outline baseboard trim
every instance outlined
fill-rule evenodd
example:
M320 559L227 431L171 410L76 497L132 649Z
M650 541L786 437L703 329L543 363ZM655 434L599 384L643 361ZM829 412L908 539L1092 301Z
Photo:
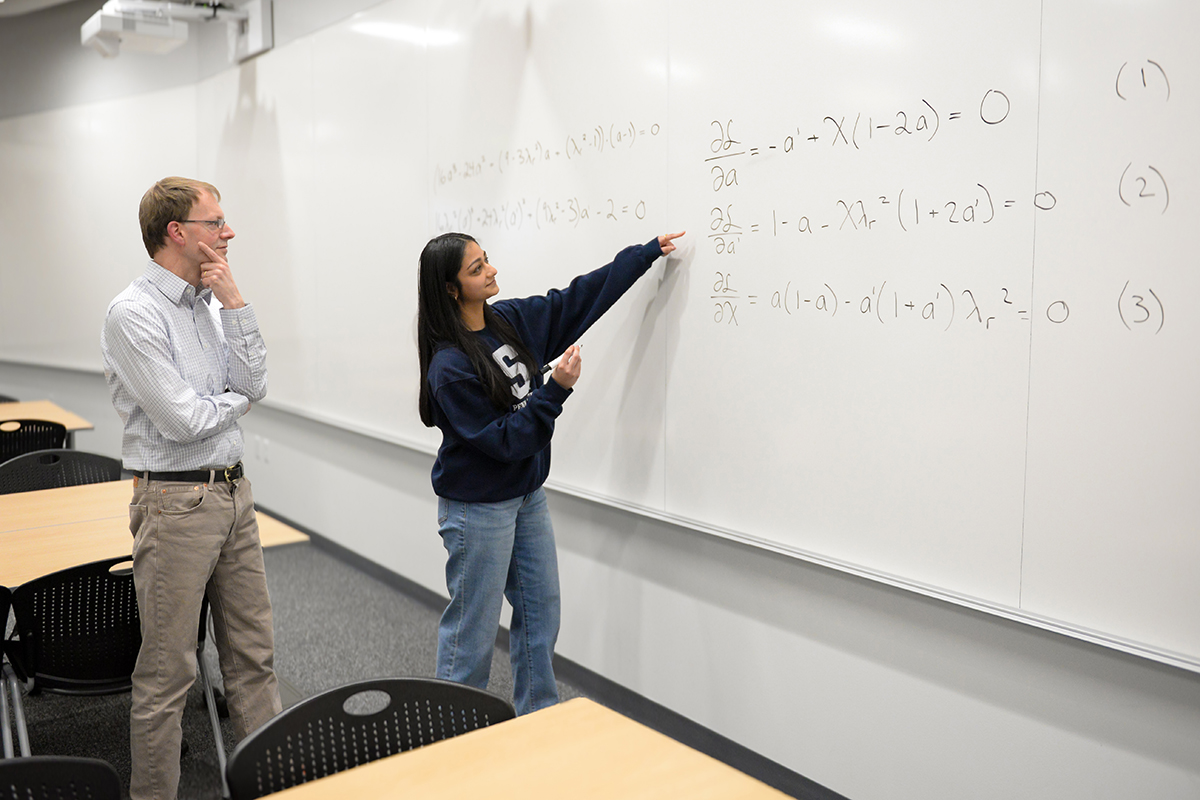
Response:
M556 674L569 683L580 688L586 696L644 725L753 777L791 797L803 800L848 800L841 795L718 733L572 661L556 654L554 660ZM438 612L445 608L447 597L423 586L270 509L257 505L262 511L308 535L313 546ZM497 637L497 645L507 652L509 644L508 630L502 628Z

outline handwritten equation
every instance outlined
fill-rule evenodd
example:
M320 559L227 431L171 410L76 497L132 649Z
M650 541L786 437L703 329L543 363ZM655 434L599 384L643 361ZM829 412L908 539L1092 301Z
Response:
M584 202L577 197L557 198L536 198L532 200L523 197L486 205L482 204L435 211L435 226L438 232L459 231L470 233L475 230L534 231L558 227L576 228L585 223L599 224L620 222L629 219L644 220L648 214L646 201L638 199L623 201L607 198L597 202Z
M1011 114L1011 102L1004 91L989 89L983 93L976 112L965 117L961 109L950 111L944 115L928 100L923 98L911 108L885 112L879 116L859 111L852 114L841 112L823 115L818 123L795 127L794 132L778 135L767 143L749 144L736 137L733 120L713 120L710 126L713 136L709 146L711 154L705 162L741 159L752 159L766 155L795 153L821 145L835 148L842 147L860 150L872 143L881 143L902 139L913 139L931 142L937 137L943 125L974 118L988 126L1002 124Z
M942 331L974 325L988 332L1001 325L1031 322L1033 310L1029 301L1017 299L1017 293L1006 286L987 291L968 287L952 289L946 282L915 289L885 280L867 289L843 288L841 292L828 282L803 285L797 281L780 281L759 293L744 290L732 272L714 272L710 292L712 322L716 325L739 327L743 319L761 312L800 318L805 316L833 320L839 316L870 321L886 326L906 323L926 326ZM1165 305L1151 286L1139 287L1127 280L1116 297L1117 318L1126 330L1159 334L1165 325ZM1047 303L1040 311L1051 324L1062 325L1071 318L1069 301L1059 299Z
M1024 202L1012 197L995 197L986 185L977 183L956 193L940 196L920 195L903 187L897 191L868 198L842 198L812 210L806 208L772 209L768 220L765 211L761 218L748 218L732 203L710 208L708 237L718 255L734 255L743 236L764 233L777 237L788 234L813 235L824 232L868 232L890 226L904 232L909 232L923 225L989 225L1008 210L1030 205L1040 209L1052 209L1057 201L1052 193L1042 192Z
M589 155L598 155L634 147L641 141L658 137L663 133L661 124L638 125L632 122L596 126L576 134L568 134L559 145L548 145L540 140L523 146L499 149L494 156L485 154L475 157L469 157L446 164L437 164L434 168L435 186L440 187L489 175L503 175L513 171L545 164L574 161Z

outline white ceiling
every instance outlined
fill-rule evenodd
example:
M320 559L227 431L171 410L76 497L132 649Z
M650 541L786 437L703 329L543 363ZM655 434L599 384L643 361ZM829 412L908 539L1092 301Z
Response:
M0 0L0 17L16 16L40 10L44 8L70 1L71 0Z

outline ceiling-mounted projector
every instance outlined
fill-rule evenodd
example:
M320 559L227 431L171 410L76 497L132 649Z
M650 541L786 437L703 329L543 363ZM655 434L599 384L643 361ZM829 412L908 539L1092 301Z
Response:
M188 41L188 22L221 22L238 25L236 54L239 59L244 59L269 49L273 42L271 26L271 0L250 0L235 8L218 2L206 3L176 3L153 0L110 0L80 27L81 43L94 49L107 58L115 57L121 50L162 55L172 51Z
M116 56L123 45L128 51L161 54L169 53L186 42L188 38L188 23L169 14L163 15L122 10L119 3L108 2L81 26L81 43L99 51L102 56L109 57ZM162 3L169 8L172 4Z

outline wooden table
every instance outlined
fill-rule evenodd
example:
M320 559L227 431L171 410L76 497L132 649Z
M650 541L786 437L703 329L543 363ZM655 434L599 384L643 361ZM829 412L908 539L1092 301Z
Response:
M413 798L513 800L582 800L717 799L778 800L786 795L714 759L585 698L577 698L537 712L361 766L271 795L282 800L341 800L345 798Z
M129 529L129 503L133 492L132 480L127 480L4 495L0 495L0 585L15 587L28 580L79 564L131 553L133 538ZM260 511L258 519L263 547L309 540L306 535Z
M81 417L60 407L49 400L0 403L0 420L27 419L43 420L62 423L67 428L67 447L74 447L74 432L80 430L93 430L93 424Z

